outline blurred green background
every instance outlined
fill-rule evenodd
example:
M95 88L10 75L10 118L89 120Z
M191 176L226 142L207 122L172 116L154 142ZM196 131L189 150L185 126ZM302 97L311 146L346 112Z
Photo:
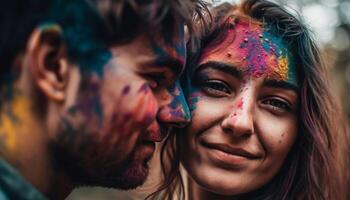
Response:
M312 31L315 39L318 43L322 51L326 65L330 71L335 85L335 91L339 94L349 122L350 122L350 94L349 90L350 86L350 0L277 0L275 1L287 7L289 11L295 15L300 15L302 19L309 27ZM112 199L131 200L129 194L134 192L123 192L110 189L96 188L81 188L76 190L66 199L71 200L106 200ZM219 4L223 2L238 2L234 0L213 0L213 4Z

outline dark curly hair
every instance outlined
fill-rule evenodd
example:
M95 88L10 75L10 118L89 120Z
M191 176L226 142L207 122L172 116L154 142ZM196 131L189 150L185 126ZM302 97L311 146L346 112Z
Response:
M24 51L28 38L34 28L44 23L56 23L60 25L63 31L63 37L68 48L68 56L74 61L82 61L85 59L94 59L90 57L103 48L100 44L107 45L113 45L130 41L135 38L138 34L148 34L151 39L161 35L172 39L177 33L178 27L185 24L190 32L193 32L192 20L196 16L201 16L206 7L205 3L201 0L13 0L1 2L0 11L0 83L8 81L12 76L7 75L14 70L12 66L15 58L20 52Z

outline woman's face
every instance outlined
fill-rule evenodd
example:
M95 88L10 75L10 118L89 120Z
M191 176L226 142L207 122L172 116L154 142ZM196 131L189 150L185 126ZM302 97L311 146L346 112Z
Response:
M226 195L237 195L250 192L261 187L273 178L279 170L296 139L298 127L297 119L298 107L298 88L296 67L287 47L279 38L273 35L257 24L241 21L236 24L234 29L230 30L223 42L205 48L200 58L198 66L191 66L193 71L190 96L188 100L192 111L192 122L186 129L186 134L181 135L181 144L183 145L182 162L191 177L204 189L214 193Z

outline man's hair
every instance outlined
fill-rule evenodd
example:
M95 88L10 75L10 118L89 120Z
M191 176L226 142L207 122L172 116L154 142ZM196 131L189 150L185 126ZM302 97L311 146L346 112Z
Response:
M5 1L1 3L0 10L0 77L0 84L10 77L6 74L11 70L11 66L16 55L25 48L26 43L28 38L30 34L33 30L36 25L40 22L45 15L49 8L52 1L48 0L16 0L12 1Z
M96 53L99 52L108 45L123 43L130 41L140 34L147 34L150 38L155 40L159 36L165 36L172 39L179 33L175 33L183 23L187 26L189 31L192 31L192 20L195 15L200 15L205 5L201 0L14 0L3 2L0 9L0 83L7 78L11 77L6 74L13 70L12 65L16 56L24 50L29 36L35 27L39 26L45 23L52 23L59 24L63 31L63 38L68 50L68 56L72 61L96 64ZM99 62L104 62L107 56L99 56Z

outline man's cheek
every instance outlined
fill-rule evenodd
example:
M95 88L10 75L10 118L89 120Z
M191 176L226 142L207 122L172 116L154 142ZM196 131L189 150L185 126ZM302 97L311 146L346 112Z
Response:
M133 90L124 95L123 101L118 106L126 115L130 116L130 120L134 121L133 126L136 128L142 128L146 127L152 123L156 116L158 109L158 103L152 92L147 84L142 84L141 86L128 89L129 90ZM125 90L122 91L125 92Z
M148 93L141 94L135 111L137 113L136 117L136 121L140 123L140 125L148 126L150 124L155 120L157 112L158 112L158 103L152 92L146 92Z

